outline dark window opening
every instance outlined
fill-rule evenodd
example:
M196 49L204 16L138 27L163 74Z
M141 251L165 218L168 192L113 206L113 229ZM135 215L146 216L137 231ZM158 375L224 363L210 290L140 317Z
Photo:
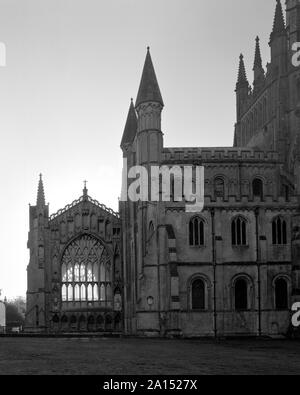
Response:
M272 221L272 239L273 245L286 245L287 243L287 228L286 221L281 219L282 218L278 218Z
M238 310L248 310L248 285L246 280L244 279L240 279L236 281L235 286L235 309Z
M205 285L203 281L199 279L195 280L192 284L192 309L195 310L204 310L205 308Z
M190 246L203 246L204 244L204 221L197 217L196 217L192 219L191 220L189 224L189 240Z
M283 279L277 279L275 283L275 305L277 310L287 310L288 308L288 288L287 281Z
M242 218L238 217L232 221L231 229L232 237L232 245L235 246L245 246L247 245L246 228L246 221Z
M254 197L260 197L258 198L263 199L263 184L262 180L258 179L254 179L252 184L253 194Z

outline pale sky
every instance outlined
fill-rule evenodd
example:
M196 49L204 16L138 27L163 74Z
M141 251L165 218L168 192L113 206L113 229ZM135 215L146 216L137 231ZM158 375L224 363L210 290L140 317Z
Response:
M0 146L0 170L2 219L0 229L1 254L0 263L0 288L7 297L26 295L26 269L29 259L27 247L28 223L28 203L35 204L39 172L43 173L46 196L51 214L81 196L84 178L88 180L89 195L117 211L121 187L122 154L119 147L131 97L136 98L147 47L149 45L165 105L163 113L163 128L166 146L232 146L235 117L235 90L239 53L244 52L249 80L253 80L252 70L256 35L260 35L264 65L269 61L268 41L272 26L276 0L209 0L83 0L0 0L0 41L7 47L7 66L0 68L0 127L2 142Z

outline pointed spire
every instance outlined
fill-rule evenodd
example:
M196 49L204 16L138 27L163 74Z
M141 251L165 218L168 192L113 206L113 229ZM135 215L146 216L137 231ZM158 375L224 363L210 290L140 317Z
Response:
M127 144L131 144L134 140L137 130L137 117L133 102L133 99L131 99L131 103L130 105L126 123L121 143L121 148L122 148Z
M262 60L260 46L260 40L258 36L256 38L255 58L254 61L254 65L253 70L255 70L255 68L262 69Z
M137 98L136 103L136 107L143 103L151 101L160 103L162 106L164 105L160 90L156 76L153 64L150 53L150 47L147 48L147 53L143 71L139 89Z
M240 57L239 67L237 84L237 88L239 88L244 86L248 86L249 85L246 74L246 70L245 67L243 54L241 54Z
M281 5L281 0L277 0L277 1L274 20L273 27L273 28L270 39L272 41L274 37L278 34L285 33L286 30L284 17L283 12L282 3Z
M45 205L45 196L43 182L42 178L42 174L40 174L39 184L38 185L37 202L37 206L42 207L46 206Z

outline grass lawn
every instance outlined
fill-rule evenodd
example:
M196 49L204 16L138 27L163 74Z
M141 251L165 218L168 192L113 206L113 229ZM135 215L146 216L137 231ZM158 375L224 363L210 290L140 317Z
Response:
M0 338L0 374L24 374L28 375L37 374L132 374L168 374L172 375L189 374L300 374L300 341L242 340L228 340L224 341L204 340L181 340L114 338Z

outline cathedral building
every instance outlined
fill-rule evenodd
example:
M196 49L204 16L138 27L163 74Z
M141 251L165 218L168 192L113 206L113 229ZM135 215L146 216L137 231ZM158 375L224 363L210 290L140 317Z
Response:
M281 2L277 0L273 28L270 38L271 60L264 69L261 56L259 38L255 39L254 82L250 85L246 74L244 60L241 54L236 89L237 115L233 147L201 148L165 147L161 119L164 103L150 54L148 49L136 102L131 102L121 144L125 166L125 175L134 166L142 166L149 170L153 166L203 166L205 170L205 204L201 213L186 213L186 202L173 199L169 201L120 201L118 214L90 198L85 187L82 197L51 217L45 202L43 184L40 179L36 206L30 207L30 216L28 282L26 330L32 332L116 332L130 335L163 336L197 336L276 335L287 334L290 329L292 303L300 299L300 212L299 207L300 179L300 69L292 64L292 43L300 41L300 0L286 0L286 21Z

